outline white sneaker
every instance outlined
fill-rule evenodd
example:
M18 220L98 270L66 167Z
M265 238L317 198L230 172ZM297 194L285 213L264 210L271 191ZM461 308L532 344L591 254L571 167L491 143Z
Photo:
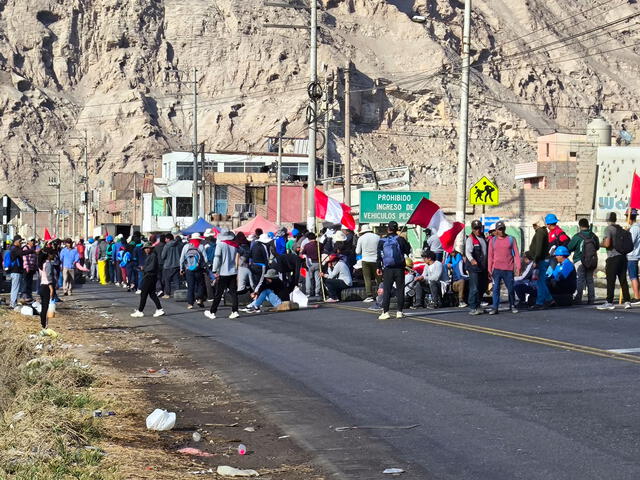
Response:
M153 315L153 317L159 317L165 315L165 313L163 309L157 309Z
M599 310L613 310L615 309L615 305L612 303L604 302L606 303L597 306L596 308Z
M144 313L140 311L136 310L129 316L134 317L144 317Z
M632 307L631 303L629 302L625 302L624 305L624 309L631 309Z
M142 294L141 293L141 290L137 290L135 293L138 295Z
M213 313L209 311L205 311L204 314L204 316L210 319L216 319L216 315Z
M458 307L461 308L467 308L468 305L466 303L462 302L460 303L459 303Z
M386 320L390 319L390 314L388 312L384 312L377 318L380 320Z
M231 319L235 319L240 317L238 316L240 316L238 312L232 312L229 316L228 318Z
M375 301L376 300L372 297L368 297L363 300L363 303L370 303Z
M399 319L404 317L404 316L403 312L399 311L396 314L396 318Z
M115 282L114 285L114 286L119 287L120 285L120 283L119 282Z

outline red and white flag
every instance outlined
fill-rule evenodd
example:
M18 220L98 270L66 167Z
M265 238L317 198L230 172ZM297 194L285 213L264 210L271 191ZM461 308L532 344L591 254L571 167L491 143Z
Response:
M424 228L428 228L439 238L444 250L449 253L453 252L456 237L464 228L464 224L460 222L453 222L448 219L437 204L423 197L406 224L418 225Z
M640 209L640 177L634 172L631 191L630 197L629 208L634 209Z
M351 214L351 207L328 196L321 190L316 187L315 194L315 203L316 217L326 220L335 224L340 224L349 229L355 230L356 226L354 218Z

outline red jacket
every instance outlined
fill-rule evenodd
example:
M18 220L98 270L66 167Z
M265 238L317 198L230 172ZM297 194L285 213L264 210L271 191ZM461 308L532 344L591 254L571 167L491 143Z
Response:
M569 243L570 239L566 233L557 225L548 232L548 239L550 246L558 246L562 245L566 246Z

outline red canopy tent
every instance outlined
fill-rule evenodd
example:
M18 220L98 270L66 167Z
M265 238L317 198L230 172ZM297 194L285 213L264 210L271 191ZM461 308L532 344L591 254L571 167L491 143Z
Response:
M254 218L246 223L237 228L233 230L235 233L242 232L247 235L254 233L256 229L261 228L264 233L271 232L275 232L280 228L275 223L271 222L263 217L258 215Z

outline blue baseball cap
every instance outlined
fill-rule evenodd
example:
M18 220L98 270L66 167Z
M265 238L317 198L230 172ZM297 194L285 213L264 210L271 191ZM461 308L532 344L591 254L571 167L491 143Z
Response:
M558 246L555 251L554 254L554 255L559 256L563 256L567 257L571 254L570 253L567 247L563 246Z
M558 223L558 219L556 215L551 213L545 216L545 224L549 225L552 224L556 224Z
M94 243L95 239L94 241L94 238L89 238L88 241L90 244Z
M106 241L109 242L113 241L113 236L110 235L106 237Z

